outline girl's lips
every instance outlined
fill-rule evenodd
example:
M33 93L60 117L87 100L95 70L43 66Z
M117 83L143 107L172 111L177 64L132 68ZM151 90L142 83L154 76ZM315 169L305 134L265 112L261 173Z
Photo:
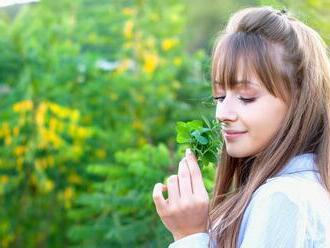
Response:
M224 131L223 133L225 138L228 139L234 139L239 137L246 133L247 133L247 131L243 132L228 132Z

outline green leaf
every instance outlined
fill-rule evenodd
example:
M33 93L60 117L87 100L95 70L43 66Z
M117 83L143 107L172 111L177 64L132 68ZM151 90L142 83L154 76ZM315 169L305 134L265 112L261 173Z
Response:
M194 121L187 122L187 126L189 127L189 131L195 130L203 127L203 122L199 120L192 120Z
M195 137L195 138L200 144L204 145L208 144L208 139L202 136L199 131L194 131L193 133L192 131L192 136Z
M177 122L176 124L176 128L177 134L176 141L179 143L187 143L191 142L191 136L190 138L189 128L188 128L186 123L182 122Z
M217 158L216 158L212 152L210 151L209 151L205 153L204 156L209 162L215 163Z
M211 131L211 129L209 128L202 128L198 130L200 133L200 134L204 134L203 133Z

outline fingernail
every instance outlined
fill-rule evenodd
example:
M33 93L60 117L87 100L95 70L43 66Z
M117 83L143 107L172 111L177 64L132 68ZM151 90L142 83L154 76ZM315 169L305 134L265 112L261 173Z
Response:
M191 149L189 148L187 148L186 151L186 155L191 155L192 153Z

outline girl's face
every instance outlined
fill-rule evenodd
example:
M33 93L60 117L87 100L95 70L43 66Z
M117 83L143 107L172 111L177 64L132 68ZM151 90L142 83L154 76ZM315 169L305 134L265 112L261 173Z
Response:
M260 81L258 81L253 75L249 77L249 83L245 87L242 83L238 83L234 89L225 89L219 85L215 86L216 112L216 118L222 122L222 132L226 146L227 153L233 157L245 157L254 155L265 148L278 129L279 129L288 109L284 101L270 94Z

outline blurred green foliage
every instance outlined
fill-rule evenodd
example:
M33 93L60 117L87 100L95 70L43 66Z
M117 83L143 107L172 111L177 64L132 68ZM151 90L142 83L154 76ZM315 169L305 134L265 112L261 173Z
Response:
M176 144L176 122L200 119L203 115L211 119L214 113L209 82L210 50L215 34L234 10L251 5L269 4L269 1L256 2L248 1L211 1L207 4L200 0L188 2L183 0L155 1L149 0L124 1L60 0L43 0L39 3L23 7L12 11L1 11L0 16L0 194L0 247L166 247L172 240L171 234L165 229L155 210L152 199L152 190L155 183L164 181L167 176L177 173L178 162L184 154L184 147ZM328 1L288 1L279 3L272 1L273 5L286 6L294 11L298 10L304 19L324 35L329 31ZM210 164L203 167L204 181L209 192L213 191L214 167Z

